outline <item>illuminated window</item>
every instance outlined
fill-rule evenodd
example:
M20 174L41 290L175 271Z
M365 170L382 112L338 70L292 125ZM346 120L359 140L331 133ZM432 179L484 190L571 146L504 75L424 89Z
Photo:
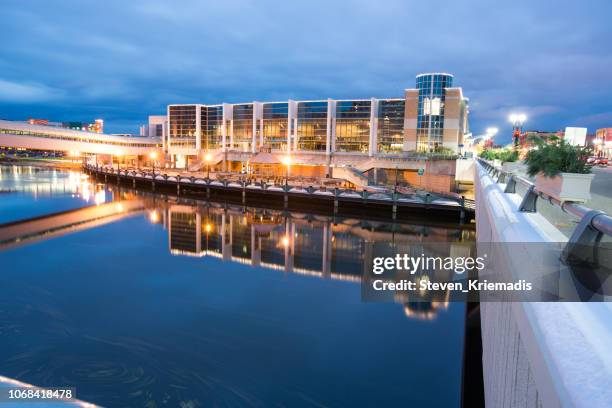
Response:
M281 103L267 103L263 105L263 133L264 145L276 150L286 150L287 146L288 116L288 103L285 102Z
M326 151L327 125L327 112L328 104L325 100L319 102L302 102L298 103L297 116L298 120L297 129L296 128L298 150L315 151Z
M336 105L336 137L335 150L341 152L358 152L367 153L369 149L370 117L371 101L338 101Z

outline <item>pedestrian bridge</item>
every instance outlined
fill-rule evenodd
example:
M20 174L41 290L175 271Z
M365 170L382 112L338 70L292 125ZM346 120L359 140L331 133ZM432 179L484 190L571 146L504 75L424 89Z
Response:
M148 155L151 151L162 148L162 142L160 138L120 136L95 133L42 125L34 125L24 122L20 122L0 120L0 147L18 148L36 150L74 152L90 154L129 155Z
M599 281L588 281L606 289L600 301L577 301L576 297L566 297L575 301L548 302L544 301L490 301L481 295L480 302L482 333L484 384L486 407L612 407L612 305L609 294L612 275L604 274ZM481 160L477 163L475 177L477 242L480 247L497 243L496 255L489 269L499 272L510 281L521 274L537 282L547 276L557 282L557 292L569 295L584 284L594 268L601 266L605 269L611 264L609 250L605 251L604 240L612 234L612 218L602 213L574 203L559 203L539 192L527 181L513 174L509 174ZM554 205L580 220L569 240L537 210L537 200ZM560 259L553 251L541 251L557 245L564 248ZM522 198L517 187L518 183L527 184L527 192ZM582 257L594 260L587 262Z

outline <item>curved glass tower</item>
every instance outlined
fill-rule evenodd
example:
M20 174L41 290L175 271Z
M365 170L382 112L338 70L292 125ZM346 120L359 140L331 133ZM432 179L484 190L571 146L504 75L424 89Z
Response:
M418 151L438 151L443 145L444 117L445 93L445 88L452 88L453 75L444 73L427 73L416 76L416 85L418 93L417 141L416 146Z

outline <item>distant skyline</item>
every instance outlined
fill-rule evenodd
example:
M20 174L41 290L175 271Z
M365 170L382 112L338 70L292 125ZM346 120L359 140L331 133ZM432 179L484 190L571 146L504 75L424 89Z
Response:
M606 0L576 1L390 1L193 1L4 1L0 6L0 118L20 121L32 117L61 121L90 121L102 117L106 133L137 133L139 124L145 123L148 115L163 114L168 103L205 103L340 98L401 97L405 88L415 87L415 76L422 72L448 72L455 75L455 86L461 86L470 101L470 123L473 134L481 134L489 126L499 127L499 142L510 142L511 126L506 119L511 112L524 112L529 118L524 128L555 131L570 126L587 127L590 133L601 127L612 127L612 23L612 3Z

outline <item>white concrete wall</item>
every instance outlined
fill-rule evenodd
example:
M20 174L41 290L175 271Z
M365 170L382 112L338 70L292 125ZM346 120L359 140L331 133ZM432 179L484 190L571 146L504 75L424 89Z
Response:
M481 308L485 399L487 407L612 407L612 303L591 303L481 302ZM476 217L478 242L511 242L524 244L519 252L514 246L512 252L495 260L500 263L496 268L513 270L513 258L531 259L535 262L546 262L535 246L530 244L536 242L566 242L565 236L539 214L518 212L520 197L516 194L503 194L504 185L495 184L481 166L477 163L475 186L477 210Z
M464 182L473 183L474 181L475 161L472 159L457 159L456 162L455 180L459 182Z

